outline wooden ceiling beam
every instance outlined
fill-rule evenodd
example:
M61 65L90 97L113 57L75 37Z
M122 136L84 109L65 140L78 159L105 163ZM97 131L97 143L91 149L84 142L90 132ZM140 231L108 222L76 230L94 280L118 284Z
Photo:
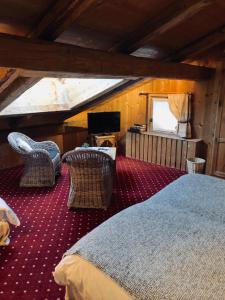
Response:
M205 8L214 3L216 1L210 0L185 0L181 1L179 0L173 3L161 12L158 16L147 23L136 31L131 33L126 40L116 45L109 50L116 51L126 53L131 53L144 46L168 31L182 23Z
M22 77L20 76L20 72L21 71L17 70L12 72L12 75L8 78L6 82L0 86L0 111L2 110L9 105L28 89L30 88L42 78L28 78Z
M1 93L1 92L5 90L9 85L10 84L19 76L19 71L15 69L7 68L0 68L3 69L5 72L5 74L2 79L1 77L0 84L0 95Z
M135 33L132 33L133 37L111 49L111 50L118 51L131 52L140 44L146 40L154 38L163 33L176 26L202 9L210 4L214 1L207 0L201 1L186 0L182 1L178 1L169 6L159 17L144 25L144 29L139 30ZM35 30L29 34L29 37L41 37L49 40L53 40L67 28L73 24L78 19L80 15L97 5L99 5L104 1L86 0L58 0L56 3L42 19ZM2 102L0 109L5 107L40 79L20 78L12 75L4 84L4 86L0 87L0 93L5 89L0 96L0 103ZM180 61L184 58L189 55L192 48L188 47L172 56L168 60L173 60ZM195 48L198 53L199 49L197 43L193 49ZM206 46L211 44L206 42L201 44ZM23 76L30 76L27 71ZM218 36L222 39L221 33ZM214 44L217 37L215 35ZM42 76L43 72L38 75ZM141 38L140 42L137 40ZM35 76L38 76L37 72ZM211 40L212 43L213 38Z
M101 4L104 0L58 0L54 6L50 8L49 12L45 15L36 28L30 33L28 37L33 38L41 38L46 40L53 41L58 37L68 28L83 14L89 10Z
M194 58L203 52L204 52L213 47L216 46L225 41L225 25L224 25L211 33L198 40L184 48L179 51L178 51L166 58L167 61L173 61L180 62L188 58ZM125 85L107 93L103 96L97 97L93 102L89 102L85 103L78 107L72 108L67 114L68 118L81 112L82 111L87 109L95 105L99 104L113 95L118 93L125 88L126 88L135 84L139 83L139 81L134 81L133 83L130 81L125 84Z
M180 50L174 53L167 58L168 61L182 61L186 59L193 59L200 55L202 53L224 42L225 40L225 25L224 25L211 33L201 38Z
M15 81L14 79L0 94L0 111L1 111L14 101L17 98L28 89L31 87L41 79L39 78L26 78L18 76Z
M68 28L84 13L90 9L96 6L101 4L104 0L58 0L49 10L47 14L43 17L37 26L28 36L30 38L41 38L46 39L52 41L56 39L62 32ZM4 84L0 85L0 111L11 103L25 91L32 86L42 78L36 79L36 80L28 78L19 78L19 72L15 70L11 70L11 75L6 78Z
M145 78L153 77L158 78L183 79L194 80L201 80L210 78L213 73L212 69L185 64L160 62L149 59L136 57L123 54L112 53L91 49L87 49L71 45L51 42L46 42L28 39L1 34L0 37L0 65L13 68L22 68L30 72L27 75L35 77L45 76L64 77L74 77L81 76L101 78L111 78L115 77L128 79Z

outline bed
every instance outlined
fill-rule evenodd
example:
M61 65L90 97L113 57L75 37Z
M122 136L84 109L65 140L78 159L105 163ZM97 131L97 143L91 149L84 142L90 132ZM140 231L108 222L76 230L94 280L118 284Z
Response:
M174 299L197 300L208 299L212 300L225 299L225 180L203 175L189 174L181 177L144 202L130 207L117 214L99 226L80 240L71 248L65 254L61 261L57 266L53 275L57 283L66 287L66 299L85 300L118 300L122 299L127 300L136 299L141 300L158 299L156 300Z

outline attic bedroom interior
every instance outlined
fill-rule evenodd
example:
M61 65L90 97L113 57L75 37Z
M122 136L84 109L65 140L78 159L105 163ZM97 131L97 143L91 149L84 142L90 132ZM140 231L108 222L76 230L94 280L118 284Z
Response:
M0 300L14 299L119 300L179 300L220 300L225 299L225 128L225 0L219 0L114 0L0 0L0 236Z

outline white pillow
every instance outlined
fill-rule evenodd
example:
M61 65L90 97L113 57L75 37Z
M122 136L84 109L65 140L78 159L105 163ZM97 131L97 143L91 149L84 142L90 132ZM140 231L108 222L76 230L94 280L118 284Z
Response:
M0 220L8 221L10 223L16 226L18 226L20 225L20 221L17 216L14 212L6 203L1 197L0 199Z
M31 147L27 142L20 138L17 138L16 142L17 142L18 147L22 150L26 152L28 152L32 151L32 148Z

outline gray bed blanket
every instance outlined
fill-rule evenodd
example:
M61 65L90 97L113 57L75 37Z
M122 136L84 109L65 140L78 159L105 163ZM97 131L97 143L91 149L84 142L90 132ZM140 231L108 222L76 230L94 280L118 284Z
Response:
M151 299L157 300L174 299L180 299L201 300L205 299L216 300L225 299L225 181L223 180L203 175L185 175L180 178L143 203L135 205L124 210L103 223L76 243L66 254L78 254L105 272L136 299L144 300Z

